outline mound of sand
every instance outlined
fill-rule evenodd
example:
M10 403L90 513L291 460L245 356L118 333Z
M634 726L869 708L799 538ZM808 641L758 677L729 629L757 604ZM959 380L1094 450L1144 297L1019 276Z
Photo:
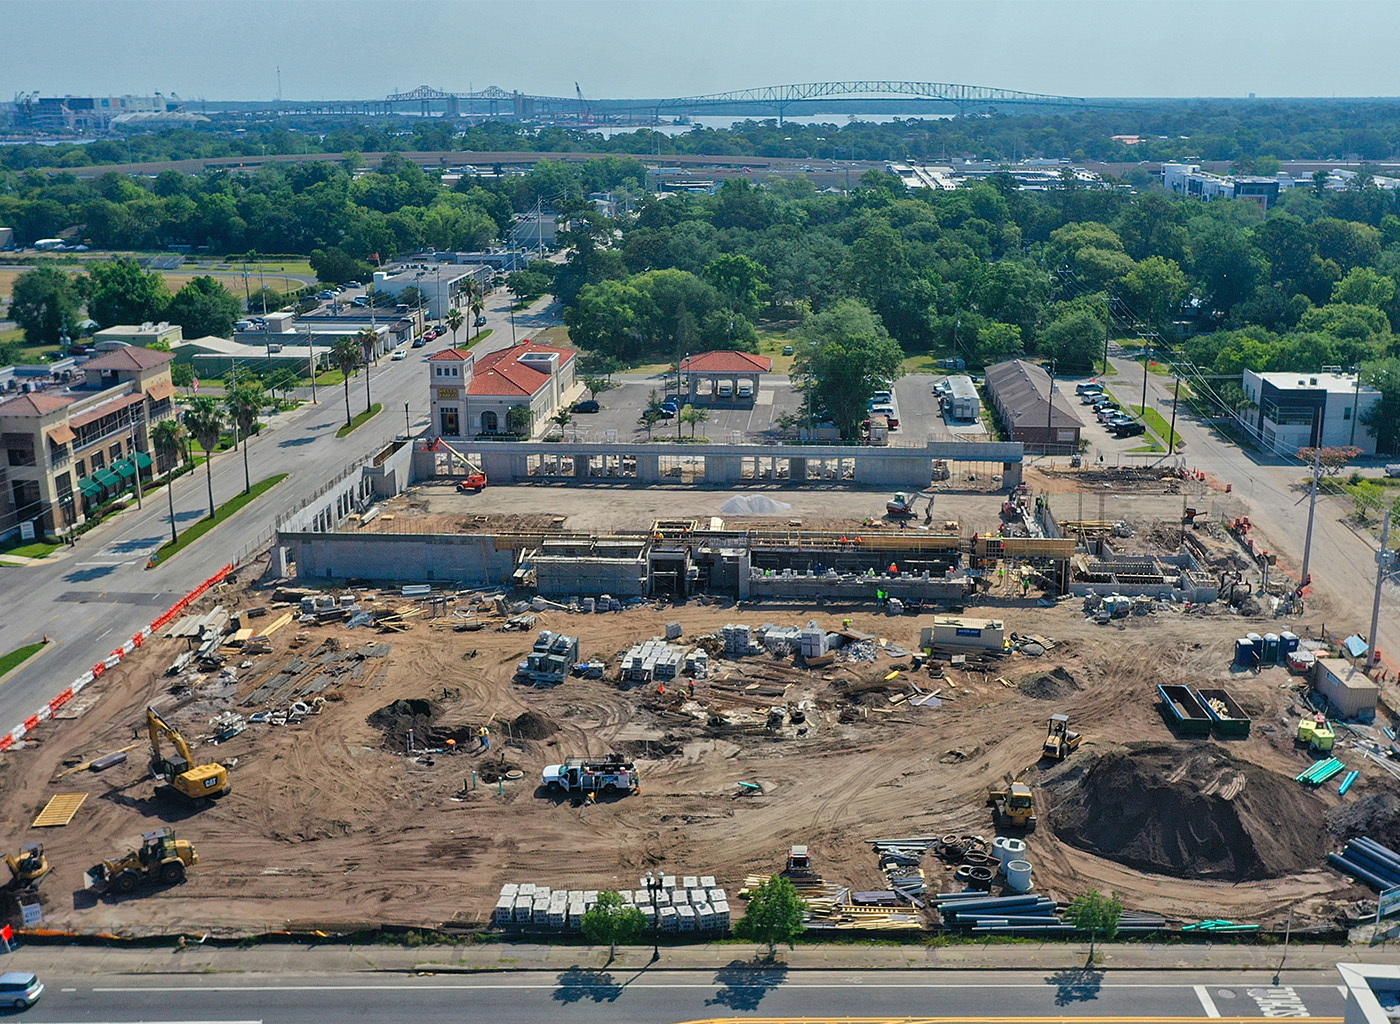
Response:
M1327 813L1326 819L1328 831L1339 839L1344 840L1365 836L1393 849L1400 849L1400 798L1393 793L1381 792L1363 798L1355 802L1334 808Z
M778 515L788 511L793 507L789 504L763 495L752 495L740 494L729 498L720 505L720 512L726 515L737 516L754 515L752 516Z
M424 699L405 699L396 701L371 713L367 719L368 724L384 734L386 748L398 751L406 750L411 729L416 749L443 746L449 738L462 745L475 739L475 730L469 725L448 726L438 722L439 711L431 701Z
M557 726L547 717L535 711L526 711L512 721L510 735L516 738L528 740L543 740L555 734L558 730Z
M1315 797L1291 780L1244 761L1236 760L1215 744L1155 743L1139 743L1101 755L1084 767L1062 773L1045 784L1054 805L1046 817L1057 836L1071 845L1137 869L1181 878L1245 881L1277 877L1316 867L1330 842L1323 825L1322 808Z
M1030 676L1020 681L1018 688L1024 694L1033 698L1047 700L1056 700L1066 698L1082 688L1070 672L1063 667L1057 667L1049 671Z

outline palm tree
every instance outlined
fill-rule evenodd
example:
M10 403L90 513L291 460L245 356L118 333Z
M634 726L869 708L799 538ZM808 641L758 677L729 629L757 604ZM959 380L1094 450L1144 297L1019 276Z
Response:
M479 338L480 327L475 325L484 310L484 293L481 284L473 280L470 284L468 290L468 307L473 319L476 334Z
M562 407L549 418L560 427L560 438L563 439L565 428L572 419L572 413L568 407Z
M159 460L167 466L166 487L170 513L170 523L173 543L178 540L173 502L173 474L177 460L182 464L188 452L188 434L183 425L176 419L167 419L156 423L152 429L152 440Z
M366 371L366 396L367 402L366 411L368 412L371 406L370 393L370 375L369 368L371 357L375 352L379 341L377 330L368 327L361 330L356 336L360 346Z
M445 319L448 327L452 334L452 339L453 347L455 348L456 333L462 326L464 322L464 316L459 308L454 307L449 310Z
M351 427L352 423L349 400L348 387L349 378L358 366L361 353L360 344L356 338L345 337L336 341L331 352L331 360L344 376L345 399L347 420L346 425L347 429Z
M245 493L251 492L247 450L247 440L266 401L266 395L262 386L255 378L235 386L225 394L224 408L237 429L242 450L245 472Z
M216 516L212 487L212 458L223 432L223 413L212 396L196 396L184 413L185 428L194 436L206 454L207 481L210 513L211 520Z

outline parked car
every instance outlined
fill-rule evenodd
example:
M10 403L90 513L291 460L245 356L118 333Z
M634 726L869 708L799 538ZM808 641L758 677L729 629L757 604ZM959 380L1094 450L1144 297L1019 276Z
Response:
M426 336L420 336L415 338L411 346L413 348L421 348L426 344L427 340Z
M369 300L367 296L360 295L362 296L357 296L352 299L352 305L356 307L367 307L369 304Z
M1136 436L1144 434L1146 429L1142 423L1134 421L1124 423L1120 423L1116 424L1111 428L1114 434L1119 437L1125 437Z
M1076 393L1082 395L1088 394L1092 391L1102 392L1103 388L1102 385L1094 381L1080 383L1076 385Z
M44 985L35 974L26 972L8 972L0 975L0 1006L10 1006L17 1010L29 1008L37 1002L44 990Z
M657 410L665 417L670 418L676 416L678 411L678 407L676 401L671 398L661 403Z
M1104 400L1104 392L1101 390L1091 390L1081 393L1081 403L1085 405L1093 405L1100 401Z
M790 356L794 354L794 349L792 345L785 345L782 350L782 354L785 356Z
M586 400L575 403L571 410L575 413L596 413L600 411L601 407L600 403L595 400Z
M1106 423L1120 411L1115 407L1098 410L1097 417L1101 423Z
M317 298L323 300L327 300L335 298L337 293L331 290L327 289L318 293Z

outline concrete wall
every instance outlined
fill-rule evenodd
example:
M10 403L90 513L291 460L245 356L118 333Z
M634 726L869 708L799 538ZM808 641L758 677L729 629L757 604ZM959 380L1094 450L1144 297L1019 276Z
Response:
M457 582L471 588L508 584L515 567L515 551L497 551L493 535L421 535L279 532L278 541L296 563L298 579L335 579L362 578L380 581Z

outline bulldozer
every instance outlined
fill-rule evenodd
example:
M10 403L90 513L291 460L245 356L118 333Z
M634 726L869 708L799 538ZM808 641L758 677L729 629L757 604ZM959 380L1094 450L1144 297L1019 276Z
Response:
M220 797L228 793L231 788L226 767L218 762L193 765L193 755L184 737L153 708L147 707L147 728L152 751L153 768L168 780L169 785L158 787L157 796L175 795L191 802ZM162 754L162 737L169 740L174 749L174 756L166 759Z
M198 853L188 841L175 839L173 829L167 826L143 834L141 848L131 850L117 860L105 860L91 868L85 873L85 888L99 893L109 891L121 894L129 894L140 884L157 882L169 885L184 883L188 868L198 863Z
M1003 784L991 788L988 793L987 802L993 809L994 823L1000 826L1009 826L1033 830L1037 822L1034 805L1034 798L1030 786L1015 781L1008 775Z
M40 881L50 870L42 844L35 842L29 842L22 847L18 856L5 853L4 860L13 875L7 884L9 890L25 890L37 888Z
M1058 761L1062 760L1079 747L1082 741L1082 735L1069 729L1069 715L1058 713L1051 715L1047 728L1047 734L1043 744L1042 757Z

